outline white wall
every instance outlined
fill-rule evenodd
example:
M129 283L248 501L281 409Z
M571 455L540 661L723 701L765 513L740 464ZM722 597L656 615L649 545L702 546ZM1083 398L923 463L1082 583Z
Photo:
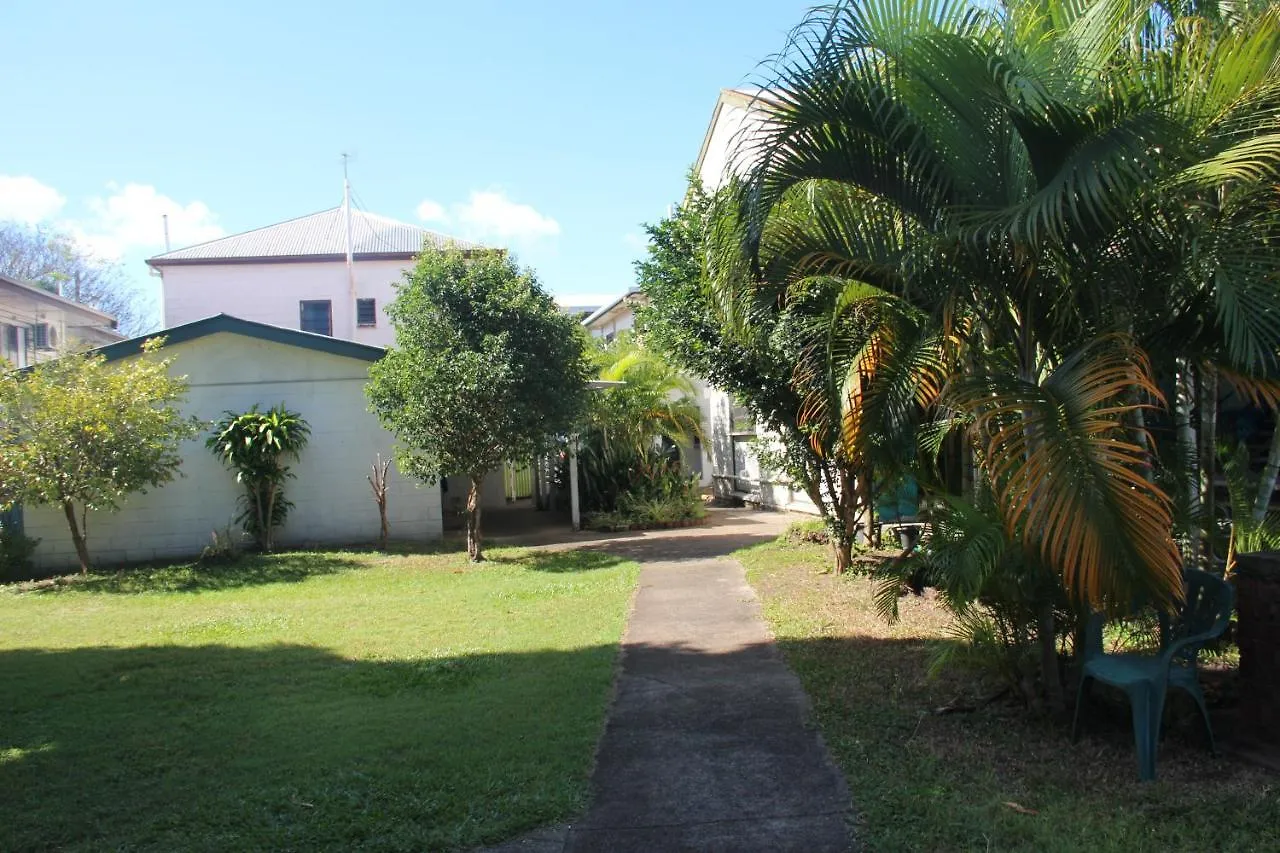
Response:
M221 332L168 349L176 357L173 373L188 375L191 386L185 411L208 424L228 410L242 412L255 403L265 408L281 402L303 416L312 427L309 443L291 469L297 478L289 481L285 492L296 505L276 539L282 547L370 542L378 537L378 515L366 477L377 453L390 456L394 440L367 410L364 390L369 362ZM90 513L88 528L91 556L102 564L196 555L210 542L212 531L234 526L240 486L204 445L208 428L197 439L183 443L182 477L148 494L131 496L117 513ZM399 475L392 465L387 505L393 539L432 540L442 535L440 489ZM25 534L42 540L36 552L36 564L44 569L71 566L76 559L62 512L48 507L24 508Z
M742 146L744 140L749 141L762 124L760 113L746 108L741 102L742 98L729 95L722 101L716 121L710 132L710 138L702 161L699 167L699 178L709 193L720 187L727 175L742 176L752 164Z
M357 298L375 298L377 313L377 327L354 327L355 304L350 294L350 285L345 261L326 262L171 265L162 268L166 328L223 313L246 319L294 329L300 328L300 300L331 300L334 337L387 347L394 342L394 332L384 311L396 294L393 285L400 281L410 261L357 261L354 265Z

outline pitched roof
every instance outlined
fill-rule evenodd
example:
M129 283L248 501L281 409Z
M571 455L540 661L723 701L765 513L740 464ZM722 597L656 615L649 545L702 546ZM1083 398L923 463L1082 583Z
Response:
M0 286L11 288L27 296L58 305L73 311L77 311L101 321L103 327L109 329L115 325L116 318L89 305L73 301L59 295L36 284L13 278L0 273Z
M111 361L141 353L145 341L158 337L166 338L166 345L178 344L222 332L373 362L381 358L386 353L383 347L247 320L225 314L219 314L210 317L100 347L92 351Z
M258 261L306 261L343 259L346 252L346 227L343 206L165 253L149 259L147 263L154 267L169 265ZM355 259L390 259L409 258L421 251L424 245L440 248L450 244L464 250L485 249L479 244L352 208L351 213L352 248Z

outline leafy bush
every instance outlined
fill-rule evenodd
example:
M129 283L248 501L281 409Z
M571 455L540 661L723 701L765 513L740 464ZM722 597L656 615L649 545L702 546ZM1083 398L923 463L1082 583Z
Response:
M41 540L28 537L18 531L0 528L0 582L8 582L29 579L33 570L32 555Z
M799 543L806 543L826 545L830 543L830 535L825 522L821 519L808 519L794 522L784 532L785 539L790 542Z
M255 536L263 550L270 551L273 546L273 532L285 522L292 503L283 496L284 481L293 476L284 460L295 458L306 444L309 434L309 425L299 414L288 410L281 404L264 412L255 404L245 413L226 412L223 419L216 423L206 445L226 466L236 471L237 481L246 487L241 497L242 510L238 520L251 535Z
M898 598L909 589L919 590L925 583L937 587L942 603L956 616L951 637L960 643L941 646L932 668L935 672L947 664L958 663L997 674L1035 704L1039 654L1038 616L1050 602L1054 609L1055 638L1072 634L1074 618L1060 583L1042 567L1030 564L1024 550L1011 543L993 503L975 504L956 497L947 497L945 510L935 516L928 547L883 565L872 574L878 581L875 597L878 612L891 623L898 618Z

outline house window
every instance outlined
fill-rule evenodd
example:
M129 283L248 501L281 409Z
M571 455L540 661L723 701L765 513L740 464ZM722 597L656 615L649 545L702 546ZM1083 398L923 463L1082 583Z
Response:
M31 327L32 339L32 345L37 349L48 349L52 347L50 328L48 324L44 323L36 324Z
M17 326L9 325L3 326L3 337L1 342L4 348L0 352L0 356L17 366L19 361L20 353L19 330Z
M372 298L357 299L356 305L357 307L357 325L363 327L372 327L376 326L376 300Z
M302 300L300 304L300 329L303 331L332 336L332 312L330 300Z

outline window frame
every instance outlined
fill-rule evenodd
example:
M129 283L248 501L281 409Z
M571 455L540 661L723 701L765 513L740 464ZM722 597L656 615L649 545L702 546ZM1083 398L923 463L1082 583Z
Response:
M299 328L301 331L333 337L333 319L332 300L326 299L314 299L310 300L299 300ZM315 306L322 305L327 309L327 331L318 331L306 328L306 316L307 306Z
M358 298L356 301L356 324L358 328L377 328L377 302L376 298L371 298ZM362 304L368 304L372 316L368 322L361 321L361 308Z

